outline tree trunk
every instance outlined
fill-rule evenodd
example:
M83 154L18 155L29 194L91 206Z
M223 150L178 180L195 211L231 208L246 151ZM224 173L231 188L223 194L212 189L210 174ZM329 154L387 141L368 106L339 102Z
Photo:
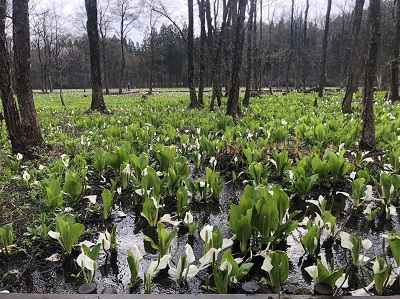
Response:
M294 0L292 0L291 11L290 33L290 44L289 55L287 64L285 81L286 89L287 94L289 91L289 75L291 67L293 54L294 34Z
M399 82L398 84L399 76L399 64L400 54L399 50L400 46L400 0L396 0L396 25L394 41L393 46L393 55L391 63L391 80L390 95L390 99L393 103L394 102L399 100Z
M2 104L4 112L4 117L13 153L24 152L25 147L22 142L23 140L19 137L22 130L21 122L19 116L17 105L13 96L9 58L7 53L7 49L5 29L6 11L7 5L6 0L0 0L0 84Z
M193 25L194 21L193 12L193 0L188 0L188 14L189 18L188 23L188 35L187 39L188 43L188 80L190 96L190 103L189 108L199 108L199 103L197 100L194 78L194 29Z
M308 22L309 4L309 0L307 0L305 9L304 13L303 34L303 46L301 51L302 59L302 68L301 73L302 89L304 93L306 86L306 79L309 66L308 63L308 57L307 48L308 44L307 35Z
M213 58L212 81L212 93L209 110L212 111L214 110L215 100L216 98L219 107L221 104L222 91L221 88L221 56L222 46L225 39L228 12L230 7L225 0L223 2L223 15L220 32L219 31L218 43L216 40L216 32L212 25L212 19L210 9L210 4L209 0L206 0L206 10L208 33L208 47Z
M125 61L124 42L124 17L122 17L121 20L121 25L120 32L121 38L120 43L121 49L121 67L120 71L119 90L119 94L122 94L124 84L125 66Z
M229 96L227 105L227 109L226 114L231 116L234 118L241 114L239 103L239 89L240 87L239 74L242 62L242 53L244 41L245 34L244 25L246 8L247 4L247 0L238 0L238 4L239 4L236 18L235 35L235 43L233 49L232 62L231 79Z
M326 69L327 57L328 37L330 21L330 13L332 4L332 0L328 0L327 10L326 17L324 32L323 39L323 45L321 62L319 78L318 87L318 97L323 97L323 93L327 78L326 77Z
M87 15L87 27L89 42L90 53L91 69L92 95L91 110L96 110L103 113L107 110L106 109L102 91L101 72L101 66L99 38L99 34L97 24L97 1L85 0L86 11Z
M21 121L22 131L19 137L23 139L22 143L25 147L24 152L28 151L32 147L43 145L44 142L42 137L34 103L32 88L30 58L30 43L29 20L29 12L28 1L24 0L13 0L13 30L15 73L16 84L15 88L20 116Z
M380 0L370 0L369 14L370 30L370 37L368 51L366 59L364 81L363 97L362 128L362 134L359 146L361 150L370 150L374 149L376 144L375 139L374 109L374 80L376 73L378 48L380 40Z
M351 102L352 104L353 93L357 91L357 87L355 77L356 65L358 53L358 41L361 25L362 20L363 8L365 0L357 0L354 8L353 15L353 21L352 36L348 67L348 75L347 80L346 91L345 96L342 102L342 113L351 113L352 111Z
M252 51L253 25L254 14L255 12L255 4L256 6L255 0L250 0L250 8L248 25L247 32L247 60L246 81L246 88L243 103L244 106L249 106L249 104L251 93L251 79L253 67ZM255 20L254 20L255 23L257 21Z
M110 94L109 86L108 81L108 75L106 57L106 45L107 45L105 36L103 36L101 37L102 51L103 70L103 74L105 86L105 92L107 95Z
M150 56L151 54L150 63L150 71L149 86L149 90L151 94L153 91L153 82L155 63L155 56L154 37L154 25L153 27L152 25L150 35L151 33L150 40Z
M205 5L204 0L197 0L199 12L200 24L201 31L200 32L200 42L199 73L199 81L198 102L201 107L205 106L204 105L204 84L205 62L205 42L206 38L205 19Z

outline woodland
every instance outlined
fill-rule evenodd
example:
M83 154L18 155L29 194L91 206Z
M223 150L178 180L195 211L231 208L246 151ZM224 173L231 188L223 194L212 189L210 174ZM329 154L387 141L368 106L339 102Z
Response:
M400 115L399 102L400 0L341 1L319 1L213 0L188 0L183 23L178 21L166 3L122 0L85 1L84 14L76 13L74 24L85 29L83 34L75 34L55 4L31 6L26 0L0 1L0 90L1 94L0 211L0 291L30 293L218 293L260 293L318 295L400 295L400 244L398 211L400 195ZM127 36L139 22L147 22L143 43L133 43ZM316 7L322 11L322 18L315 15Z

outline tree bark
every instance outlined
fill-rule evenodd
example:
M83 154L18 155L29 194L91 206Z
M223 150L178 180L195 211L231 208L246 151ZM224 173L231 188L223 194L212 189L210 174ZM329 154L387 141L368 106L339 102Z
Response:
M212 87L212 95L210 103L210 111L214 111L215 99L217 99L218 106L222 105L221 104L222 91L221 88L221 61L220 57L221 57L222 46L225 39L226 30L228 13L229 13L230 4L227 4L225 0L223 3L223 16L222 20L221 27L218 38L218 42L216 42L216 32L212 25L212 20L210 10L210 5L209 0L206 0L206 10L208 33L208 46L213 57L213 67L212 74L213 78Z
M305 9L304 13L303 34L303 46L301 51L302 59L302 71L301 69L302 75L301 73L302 89L304 93L306 86L306 80L308 69L308 57L307 48L308 44L307 35L308 22L309 4L309 0L307 0Z
M253 67L252 51L252 47L253 43L252 44L253 32L253 21L255 12L255 4L256 6L255 0L250 0L250 5L249 18L247 32L247 59L246 80L246 88L243 103L244 106L249 106L251 93L251 79ZM254 20L255 23L257 21L255 20Z
M361 25L362 20L363 8L365 0L356 0L356 2L353 13L353 21L352 36L348 67L348 72L346 90L345 96L342 102L342 113L352 113L352 109L351 105L353 96L353 93L357 91L357 80L355 80L356 66L357 59L358 53L358 41Z
M380 39L380 0L370 0L369 14L370 30L370 37L365 66L364 84L363 93L363 100L362 104L363 108L362 117L362 134L359 146L361 150L370 150L374 149L376 145L375 136L374 111L374 80L376 72L377 62L377 57Z
M199 86L198 97L198 102L201 107L205 106L204 105L204 84L205 62L205 42L206 38L205 19L205 0L197 0L199 12L200 26L200 51L199 56L200 54L199 61L199 78L198 82Z
M242 53L244 41L245 34L244 25L246 8L247 4L247 0L238 0L238 7L236 19L235 34L235 43L233 49L232 62L231 79L229 96L227 105L227 109L226 114L231 116L234 118L241 114L239 102L239 91L240 87L239 74L242 63Z
M98 26L97 19L97 1L89 0L85 0L86 11L87 15L87 29L89 41L91 68L92 94L91 110L96 110L103 113L106 111L106 106L104 100L102 91L101 70L101 62Z
M119 84L119 94L122 94L124 84L123 79L124 81L125 69L125 60L124 41L124 15L122 15L120 25L120 34L121 38L120 41L121 59L120 79Z
M14 50L15 74L16 83L15 88L20 116L21 122L21 130L19 138L23 139L22 143L25 147L22 151L27 152L31 147L42 146L44 142L42 137L34 103L32 88L30 58L30 42L29 19L29 15L28 0L13 0L13 28Z
M323 97L323 93L327 78L326 77L326 69L327 55L328 39L330 20L330 13L332 4L332 0L328 0L327 10L325 24L323 39L323 45L321 62L319 78L318 87L318 97Z
M390 96L390 100L393 102L397 101L400 99L399 94L399 82L398 84L399 76L399 68L400 50L399 52L400 46L400 0L396 0L396 25L394 41L393 46L393 55L391 63L391 79Z
M290 42L289 55L287 64L285 82L286 88L286 92L289 92L289 74L291 67L293 54L294 48L293 50L294 40L294 0L292 0L291 11L290 31Z
M199 103L197 99L194 78L194 29L193 4L193 0L188 0L188 14L189 18L188 23L188 35L187 39L188 43L188 80L190 96L190 103L189 108L199 108Z
M0 84L2 104L4 112L4 117L13 153L24 152L25 147L20 136L22 129L21 123L16 102L13 96L9 58L7 53L7 49L5 29L6 11L7 5L6 0L0 0Z

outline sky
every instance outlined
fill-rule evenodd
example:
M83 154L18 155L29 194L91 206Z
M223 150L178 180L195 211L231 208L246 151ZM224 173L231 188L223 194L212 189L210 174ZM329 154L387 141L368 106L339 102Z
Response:
M86 21L84 17L84 0L36 0L37 7L44 7L54 5L59 13L64 14L69 21L70 19L72 33L81 34L84 30L84 22ZM286 18L290 17L291 0L263 0L264 7L263 10L263 19L265 23L271 20L279 20L282 16ZM187 18L187 0L161 0L177 24L183 25ZM141 43L149 27L149 18L147 13L142 13L140 22L136 22L135 26L128 32L128 37L135 42ZM322 27L326 10L327 0L309 0L310 4L309 17L310 22L316 20ZM343 11L347 12L352 11L355 0L333 0L332 9L332 15L338 14ZM300 14L304 9L306 0L295 0L295 14ZM166 23L170 22L166 18L160 17L159 21ZM149 0L156 4L159 0ZM195 11L195 22L198 22L196 15ZM366 9L368 4L364 5ZM196 10L197 5L193 8ZM116 28L119 26L116 24Z

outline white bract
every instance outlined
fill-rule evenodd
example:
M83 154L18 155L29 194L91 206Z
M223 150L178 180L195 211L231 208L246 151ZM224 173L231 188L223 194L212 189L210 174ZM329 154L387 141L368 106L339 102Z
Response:
M110 249L111 245L110 240L110 236L108 232L106 230L106 234L102 233L100 233L98 239L97 243L99 244L100 243L102 248L104 251L108 251Z
M183 221L184 221L185 224L189 224L193 222L194 221L193 216L190 212L189 210L188 212L186 212L185 216Z

